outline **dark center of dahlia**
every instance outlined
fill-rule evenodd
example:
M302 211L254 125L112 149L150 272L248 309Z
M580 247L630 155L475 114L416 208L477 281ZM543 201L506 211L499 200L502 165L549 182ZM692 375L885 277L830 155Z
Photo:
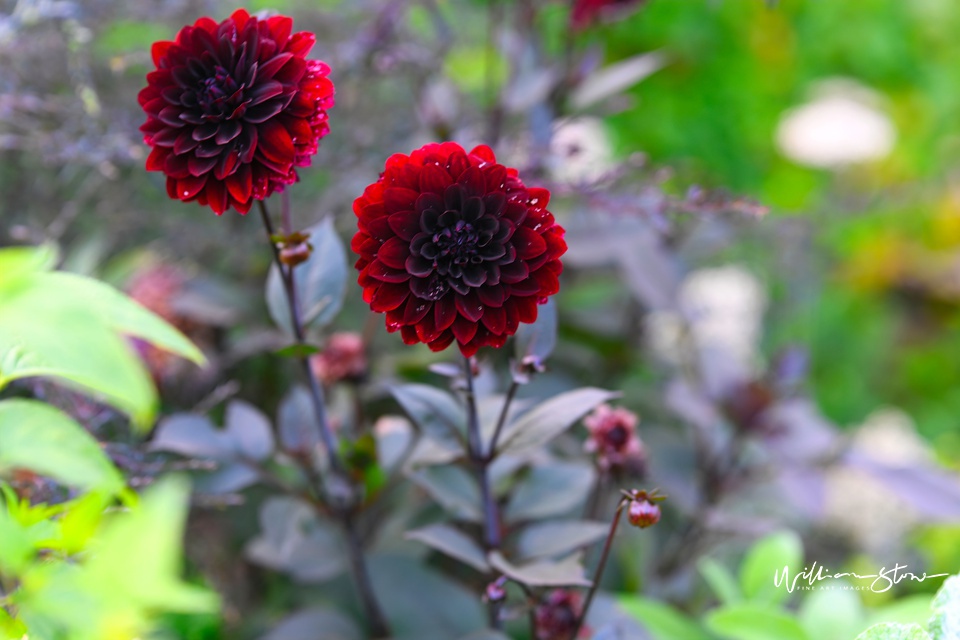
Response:
M451 289L465 295L470 289L499 282L500 266L515 259L516 252L508 241L512 231L512 223L501 218L505 200L501 193L481 197L466 197L461 186L456 184L449 186L443 197L433 194L424 194L417 202L421 232L415 235L410 244L411 255L406 267L414 278L410 288L420 298L437 301Z
M214 69L214 75L203 80L197 90L197 101L203 112L204 120L218 120L224 117L232 118L240 116L245 108L242 101L244 86L236 82L230 72L218 64Z

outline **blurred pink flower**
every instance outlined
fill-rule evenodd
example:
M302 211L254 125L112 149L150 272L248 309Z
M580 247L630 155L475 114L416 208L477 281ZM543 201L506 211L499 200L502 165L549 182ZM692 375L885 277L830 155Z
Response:
M584 448L589 453L595 454L599 467L606 471L625 468L638 471L642 470L645 460L645 450L641 441L637 434L638 416L634 413L621 407L613 408L605 404L600 406L584 419L584 423L589 432L589 436Z

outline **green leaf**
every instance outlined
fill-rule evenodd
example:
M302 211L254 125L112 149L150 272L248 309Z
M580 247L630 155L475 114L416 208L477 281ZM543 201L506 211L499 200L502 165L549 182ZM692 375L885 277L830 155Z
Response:
M809 636L817 640L848 640L853 637L866 626L863 605L857 591L840 589L809 592L802 602L798 614L799 620Z
M39 271L46 271L54 266L57 256L56 248L50 245L32 247L9 247L0 249L0 286L10 282L23 275Z
M462 445L466 437L466 414L463 408L451 394L431 386L422 384L407 384L389 387L390 392L422 433L440 443Z
M713 558L703 556L698 560L697 565L698 570L715 595L722 604L734 604L744 599L736 579L729 569Z
M505 427L497 452L517 453L529 451L545 444L564 431L597 406L618 396L618 393L589 387L563 393L549 399L533 408Z
M294 284L304 328L325 326L333 320L342 308L347 279L346 254L343 244L333 225L333 217L327 217L321 222L305 230L308 235L312 250L309 259L293 268ZM266 287L266 300L269 312L276 325L292 336L293 332L286 294L279 269L274 263L268 275Z
M204 357L186 338L160 318L105 284L75 274L59 273L33 273L0 285L0 388L12 380L34 376L55 377L69 385L96 396L129 414L137 426L146 427L152 420L156 406L156 393L145 369L124 336L136 337L199 363Z
M793 617L774 608L756 603L743 603L721 607L711 612L705 618L706 627L711 631L728 640L820 640L810 638L800 624Z
M641 623L651 635L653 640L712 640L712 637L693 620L664 603L638 596L624 595L617 599L621 608Z
M0 467L0 472L18 468L28 469L53 478L68 485L88 489L99 489L116 494L123 486L123 478L104 453L95 439L70 417L58 410L38 401L19 399L11 399L0 402Z
M928 628L934 640L951 640L960 637L960 576L952 576L945 581L935 596L932 604L933 614L929 622Z
M584 570L582 562L582 554L578 553L561 560L553 561L543 560L521 565L515 565L511 563L498 551L492 551L487 558L494 568L510 578L529 586L538 587L563 586L590 586L591 582L584 576Z
M18 576L35 554L36 549L26 528L11 515L8 510L6 503L0 510L0 538L3 542L0 546L0 573L9 576ZM0 606L0 611L4 610Z
M802 564L803 558L803 549L802 542L797 534L791 531L784 531L769 535L757 542L749 551L741 567L740 578L741 587L746 598L753 601L776 603L784 601L789 595L786 588L774 586L774 576L777 571L782 571L786 567L792 571Z
M489 572L489 566L483 551L477 543L457 528L444 524L435 524L420 529L409 531L405 534L406 538L419 541L434 549L465 563L481 572Z
M523 529L517 542L517 552L520 557L526 559L560 555L591 544L604 538L610 529L610 524L603 522L572 520L556 520L532 524Z
M855 640L932 640L930 635L921 626L914 624L906 625L895 623L882 623L873 626L857 636ZM948 640L949 637L945 637L941 640Z
M544 362L552 353L556 345L558 326L557 307L552 297L544 304L539 306L537 320L530 324L520 324L514 338L515 355L518 363L531 356L540 362Z
M586 464L556 462L534 466L515 488L504 511L504 517L507 521L536 520L554 516L565 515L585 500L595 480L595 470Z

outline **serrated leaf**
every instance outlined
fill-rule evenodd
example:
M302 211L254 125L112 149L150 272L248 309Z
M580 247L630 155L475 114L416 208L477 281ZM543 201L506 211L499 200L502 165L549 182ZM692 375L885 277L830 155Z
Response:
M407 384L389 387L391 393L407 414L423 433L438 442L446 444L460 444L466 440L466 415L464 409L451 394L431 386L422 384Z
M618 600L621 608L642 624L645 629L652 635L653 640L712 640L711 636L697 624L697 622L664 603L637 596L621 596Z
M799 623L790 615L760 604L750 603L741 603L722 607L712 611L705 616L705 626L711 631L726 639L733 640L811 640Z
M310 258L293 268L294 284L304 328L312 326L322 327L330 323L336 316L342 307L347 281L346 254L343 244L333 225L333 217L327 217L321 222L305 230L309 235L309 241L312 247ZM268 275L266 287L266 300L269 312L276 325L292 336L293 332L287 299L279 269L273 264Z
M53 478L67 485L88 489L100 489L113 494L125 485L122 476L106 456L95 439L80 425L64 413L41 402L22 399L9 399L0 403L0 472L18 468L31 470Z
M519 558L528 559L566 554L576 549L593 543L604 538L610 529L610 523L576 520L556 520L532 524L523 529L517 542L517 551Z
M882 623L871 627L859 635L855 640L932 640L931 637L921 626L914 624L907 625L895 623ZM948 636L942 639L947 640Z
M551 297L546 303L539 306L537 318L535 322L528 324L520 324L514 337L515 357L520 362L529 357L535 358L538 362L544 362L552 353L556 345L558 326L558 320L556 304Z
M594 408L602 403L619 396L619 393L591 387L585 387L560 394L541 403L522 415L505 427L497 452L509 452L514 454L535 449L547 443L570 427Z
M446 524L435 524L419 529L409 531L405 534L406 538L419 541L484 573L490 570L484 553L480 546L467 535L458 529Z
M515 565L507 560L499 551L493 551L488 556L489 563L497 570L512 579L532 587L571 586L590 586L591 582L584 576L584 569L582 563L582 554L574 554L564 559L555 561L543 560L521 565Z
M507 521L536 520L548 517L564 515L583 502L594 483L595 473L593 468L585 464L554 462L533 467L526 476L516 486L504 512L504 516Z
M740 582L744 595L747 599L761 602L776 603L784 601L789 595L786 589L774 587L774 572L781 571L786 567L792 569L801 565L803 558L803 545L798 535L790 530L768 535L753 545L742 563L740 574Z

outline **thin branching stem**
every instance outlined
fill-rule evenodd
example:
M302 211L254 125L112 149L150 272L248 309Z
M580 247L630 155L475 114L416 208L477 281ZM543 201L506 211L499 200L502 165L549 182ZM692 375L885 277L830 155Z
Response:
M612 546L613 541L620 521L623 509L627 503L627 499L622 499L618 505L613 518L608 535L605 541L602 553L596 569L581 613L577 621L577 625L571 638L577 638L584 623L596 592L598 589Z
M326 448L329 465L334 474L350 488L350 495L346 505L330 504L330 510L339 520L345 535L351 569L371 632L375 638L387 638L390 633L375 594L355 522L354 488L349 480L344 463L340 457L338 445L329 421L322 387L310 364L306 352L301 352L295 356L306 378L321 440ZM290 314L292 331L298 346L306 345L306 337L296 293L293 269L283 264L277 244L273 225L265 203L258 200L259 209L276 265L280 274ZM322 483L308 457L296 456L297 460L320 495L324 495ZM288 234L291 227L289 202L285 200L283 204L284 229Z
M486 457L488 460L492 460L496 455L496 450L502 430L505 425L509 412L510 407L520 386L518 382L514 380L508 390L505 398L504 403L495 428Z

